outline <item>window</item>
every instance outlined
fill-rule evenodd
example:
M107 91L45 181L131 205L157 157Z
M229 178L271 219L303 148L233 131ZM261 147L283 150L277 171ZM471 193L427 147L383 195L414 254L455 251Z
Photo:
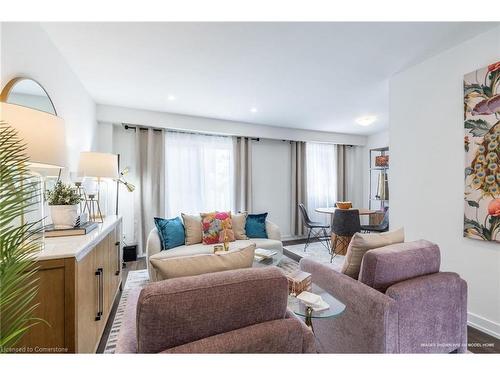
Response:
M306 143L306 161L307 183L307 209L312 221L318 221L328 223L329 215L316 213L315 209L321 207L333 207L337 200L337 148L334 144L311 143Z
M190 213L208 212L218 210L231 210L233 199L233 142L231 137L214 136L208 135L173 132L166 132L165 139L165 180L165 211L168 218L178 216L181 212Z

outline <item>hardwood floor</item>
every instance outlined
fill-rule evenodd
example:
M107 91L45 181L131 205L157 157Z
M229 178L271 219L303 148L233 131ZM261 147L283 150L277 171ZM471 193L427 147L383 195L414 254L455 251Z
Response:
M468 325L468 349L473 353L483 354L487 354L500 353L500 340L496 338L486 334Z
M495 338L469 326L468 327L468 350L473 353L482 354L500 353L500 340ZM121 296L121 289L115 301L99 345L97 353L103 353L111 328ZM136 261L126 263L126 268L123 269L122 274L122 285L124 285L129 271L146 269L146 262L145 258L140 258ZM305 240L296 240L292 241L284 241L283 244L286 245L305 243Z

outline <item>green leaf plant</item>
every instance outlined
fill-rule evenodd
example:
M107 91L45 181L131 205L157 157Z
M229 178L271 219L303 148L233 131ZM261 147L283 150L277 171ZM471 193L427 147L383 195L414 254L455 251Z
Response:
M35 256L41 247L42 220L27 221L27 213L37 210L41 187L38 181L34 181L27 165L29 160L26 154L26 146L11 126L0 120L0 352L12 352L19 341L33 326L44 321L35 317L35 311L38 305L36 298L39 283L37 278Z

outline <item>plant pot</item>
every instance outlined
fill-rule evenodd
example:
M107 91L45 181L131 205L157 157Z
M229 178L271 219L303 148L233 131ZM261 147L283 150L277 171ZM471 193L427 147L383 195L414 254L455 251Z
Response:
M51 216L53 224L55 229L62 229L73 228L75 224L76 219L78 215L78 204L73 205L50 205Z

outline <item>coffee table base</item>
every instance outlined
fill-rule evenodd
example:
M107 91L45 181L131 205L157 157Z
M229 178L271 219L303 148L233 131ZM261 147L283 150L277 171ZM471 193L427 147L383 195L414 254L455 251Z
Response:
M306 313L305 322L306 326L311 329L312 332L314 332L314 329L312 321L312 315L313 311L312 307L309 307L309 305L306 309Z

